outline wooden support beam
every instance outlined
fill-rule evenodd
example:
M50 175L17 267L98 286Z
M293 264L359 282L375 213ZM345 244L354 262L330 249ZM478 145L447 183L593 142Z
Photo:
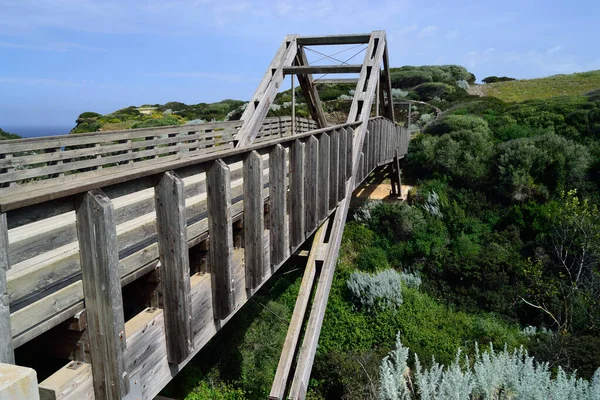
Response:
M15 363L11 329L10 312L8 291L7 282L7 273L10 267L9 258L8 227L6 213L1 213L0 216L0 339L0 363L13 364Z
M311 115L311 116L319 128L323 128L328 125L319 96L318 91L314 82L312 74L302 74L298 76L298 80L306 101L307 106ZM303 48L299 46L294 63L298 66L308 66L308 59Z
M125 358L126 342L125 338L123 306L119 268L114 211L111 200L98 188L81 196L76 207L76 215L81 269L90 343L91 362L95 397L99 399L120 399L129 393L129 379L125 367Z
M191 322L190 272L187 231L184 183L182 179L173 172L165 172L155 187L155 202L159 255L161 266L161 281L164 310L168 360L172 363L178 364L188 357L193 351L193 340Z
M280 400L284 398L286 386L299 339L303 322L310 298L316 272L316 259L320 248L324 241L329 221L327 219L316 232L310 251L293 313L281 354L269 398Z
M365 44L369 42L371 34L350 34L348 35L340 35L318 36L300 36L297 40L299 45L336 45L359 44Z
M297 35L288 35L285 39L263 78L260 85L245 109L241 119L243 123L236 136L237 143L236 147L241 147L249 145L253 143L267 114L274 99L282 85L284 77L283 68L291 66L296 56L298 49L296 42Z
M318 84L354 84L358 83L358 78L320 78L313 83Z
M269 186L270 208L270 244L271 254L270 259L272 271L274 273L274 268L282 262L286 256L285 232L286 198L286 156L284 148L280 145L276 145L269 154Z
M291 200L290 217L290 241L292 251L303 243L305 239L305 199L304 195L305 191L305 159L304 152L305 144L299 140L295 140L292 145L290 153L291 174L290 191Z
M255 151L253 151L245 157L243 166L244 198L244 242L246 273L246 288L252 291L256 289L263 281L265 268L264 261L264 221L263 178L262 157Z
M361 71L362 65L358 64L351 64L345 65L333 65L303 66L292 66L283 68L283 72L285 75L294 74L300 75L305 74L329 74L352 73L360 73Z
M330 138L330 169L329 200L329 208L330 210L334 209L337 205L338 201L338 190L337 192L338 185L339 173L338 169L339 165L339 132L340 131L336 130L331 133Z
M318 140L312 135L305 144L305 228L305 235L309 236L317 226L319 213L318 210L318 192L317 188L318 182L319 158L319 154L318 150L319 146Z
M319 165L318 188L319 192L318 196L319 206L319 219L320 221L326 218L329 213L329 197L330 165L329 161L330 153L330 135L323 133L319 139Z
M347 145L346 143L347 139L347 135L345 129L339 129L339 148L338 171L339 175L338 180L338 191L337 198L340 200L344 198L346 189L346 167Z
M346 176L348 180L351 177L353 164L352 166L353 144L353 130L351 127L347 127L349 128L346 128L346 142L347 146L346 151L347 149L346 158Z
M225 319L235 308L235 294L233 282L233 237L231 207L231 187L230 168L220 159L212 163L207 172L208 223L209 229L209 256L211 267L211 274L213 293L213 306L215 319Z

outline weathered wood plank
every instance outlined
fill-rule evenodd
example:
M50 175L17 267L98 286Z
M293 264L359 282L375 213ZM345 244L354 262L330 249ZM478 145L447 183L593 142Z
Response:
M346 177L349 179L352 173L352 169L353 141L353 130L351 127L347 127L349 128L346 128L346 139L347 149L346 158Z
M329 175L330 169L330 164L329 160L330 154L330 138L328 134L324 133L319 137L319 165L318 188L319 192L318 196L319 206L319 220L325 219L329 213L329 187L330 179Z
M235 296L233 284L233 239L231 205L231 192L230 169L222 160L216 160L212 164L207 173L208 218L209 228L209 254L213 287L213 296L215 319L225 319L235 308Z
M116 239L116 229L111 201L99 190L93 190L82 196L77 205L76 213L83 283L89 334L95 397L101 399L120 399L129 392L129 380L125 368L125 344L123 304L120 279L118 271L118 257Z
M14 364L15 363L12 339L9 300L7 280L7 272L10 268L8 247L8 232L7 217L5 213L1 213L0 216L0 339L0 363Z
M336 130L331 133L330 148L330 156L329 160L330 164L330 170L329 199L329 208L330 210L336 207L338 202L338 198L339 172L338 168L339 166L339 143L340 137L339 132L340 131Z
M279 400L283 399L286 386L299 339L304 318L309 302L316 273L316 260L318 251L324 240L328 224L327 219L316 232L306 265L290 323L279 361L269 398Z
M365 44L369 42L371 34L349 34L347 35L337 35L315 36L300 36L297 40L298 44L303 46L310 45L337 45L360 44Z
M308 237L317 226L319 213L318 210L318 192L317 188L318 180L319 158L318 149L319 146L318 141L314 136L310 136L305 145L305 229L305 233Z
M299 140L295 140L292 145L290 154L291 172L290 192L291 198L290 221L290 238L291 248L294 249L305 241L305 198L304 196L305 190L304 186L305 182L305 159L304 154L305 144Z
M293 74L301 75L299 74L328 74L351 73L360 73L362 66L359 64L355 65L346 64L342 65L331 65L309 66L292 66L284 68L282 72L286 75Z
M269 182L270 204L270 222L269 226L271 251L271 267L274 271L275 266L285 259L286 254L285 235L286 195L287 190L285 181L286 177L286 156L284 148L280 145L276 145L269 154Z
M255 290L264 279L264 246L263 242L264 234L264 202L262 193L264 185L263 178L262 158L255 150L248 154L244 160L244 242L246 269L246 288L250 290Z
M339 129L339 150L338 171L339 175L338 180L338 192L337 196L339 200L343 199L345 195L346 189L346 167L347 145L347 135L345 129Z
M187 232L185 214L184 181L173 172L165 172L155 188L156 221L158 236L159 255L161 266L161 281L167 341L167 348L169 363L179 363L189 356L193 351L191 325L190 273Z

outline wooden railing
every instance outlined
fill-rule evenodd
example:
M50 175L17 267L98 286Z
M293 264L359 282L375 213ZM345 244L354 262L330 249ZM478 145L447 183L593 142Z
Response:
M347 182L352 181L357 185L376 167L391 162L397 154L407 154L408 131L380 117L369 121L369 133L365 136L356 179L352 180L353 130L359 123L341 125L289 135L285 129L273 128L270 138L250 146L155 162L85 180L56 186L24 185L34 187L19 194L8 192L15 188L0 189L0 250L9 255L10 264L6 265L8 291L12 345L17 347L87 310L95 322L88 341L100 341L108 350L108 358L92 360L96 377L98 361L110 366L112 386L105 390L118 390L121 395L131 389L121 376L137 377L143 398L153 398L171 378L302 244L330 214L345 196ZM66 367L40 384L41 389L55 394L67 386L63 378L65 373L78 385L77 395L93 393L93 383L89 370L90 357L85 351L71 356L88 368L73 372ZM163 297L163 306L159 309L125 303L120 299L121 287L155 273L150 280ZM94 296L92 286L102 287L112 295L109 304ZM107 342L116 332L124 336L126 345ZM187 249L201 247L199 259L189 260ZM165 290L159 291L158 278ZM96 139L102 135L82 136ZM117 140L130 140L116 135Z
M229 121L189 125L183 125L164 127L44 137L4 141L0 142L0 186L11 186L51 179L62 178L53 182L56 183L98 175L98 170L107 169L126 169L137 163L151 164L158 158L167 157L172 160L233 148L232 141L241 125L241 121ZM292 117L273 117L265 119L258 136L259 140L268 140L274 137L283 137L292 134ZM314 121L303 118L296 118L295 132L305 132L316 128ZM76 177L68 177L78 173Z

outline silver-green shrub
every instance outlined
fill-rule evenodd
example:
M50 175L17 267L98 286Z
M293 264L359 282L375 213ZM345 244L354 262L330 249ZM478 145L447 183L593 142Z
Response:
M517 400L521 399L542 400L600 400L600 367L596 372L591 381L576 378L575 374L569 375L559 367L554 379L547 363L537 363L523 347L510 353L506 348L498 353L490 345L490 350L480 353L477 347L474 360L465 359L461 364L460 349L454 361L449 367L439 365L434 359L430 368L423 369L416 354L414 375L407 366L409 349L403 346L398 335L395 349L383 359L380 370L379 400L412 399L428 400L438 399Z
M357 307L370 311L391 309L395 310L402 302L401 284L402 280L401 274L391 268L377 273L371 274L357 271L352 273L347 282L347 286Z

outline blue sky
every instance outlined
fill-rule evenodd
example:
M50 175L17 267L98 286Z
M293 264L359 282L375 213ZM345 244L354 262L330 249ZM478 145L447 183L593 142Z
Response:
M177 101L188 103L211 102L226 98L249 99L286 33L310 35L369 32L380 29L387 31L392 66L434 64L463 64L480 79L491 74L525 78L599 69L600 3L596 0L576 1L448 1L438 2L412 1L254 0L0 0L0 127L10 125L71 125L83 110L107 113L126 106Z

